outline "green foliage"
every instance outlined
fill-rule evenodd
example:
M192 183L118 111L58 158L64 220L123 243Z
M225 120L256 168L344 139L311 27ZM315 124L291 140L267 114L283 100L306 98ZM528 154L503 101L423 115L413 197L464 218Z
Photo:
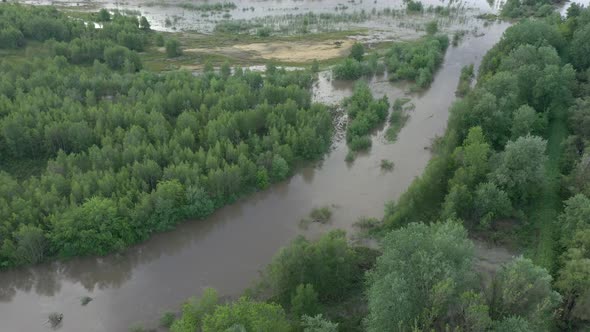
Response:
M156 34L155 38L155 42L156 46L161 47L165 46L165 42L164 38L162 34Z
M491 301L492 317L498 320L507 318L514 315L520 316L527 320L537 331L546 330L555 310L560 303L561 297L558 293L552 290L551 283L552 278L546 270L533 264L532 260L521 257L518 257L513 261L503 266L497 274L493 282L493 296Z
M349 290L358 279L362 277L362 272L357 264L357 256L354 250L348 245L344 231L333 231L321 237L317 242L311 242L300 236L288 246L278 252L267 269L266 280L278 302L286 306L290 304L292 295L300 284L310 284L318 295L318 299L322 302L341 299Z
M388 52L386 56L386 64L389 72L391 80L408 80L415 81L418 88L425 88L429 86L434 77L434 73L442 62L444 55L449 43L447 35L434 35L414 42L404 43L396 43Z
M245 331L275 332L280 331L290 331L290 324L283 309L280 305L261 302L256 302L242 296L238 301L229 304L217 306L214 312L204 318L202 332L210 332L225 331L238 325L242 326Z
M182 55L182 51L180 43L177 39L168 39L165 44L166 53L169 58L177 57L181 55Z
M326 223L331 219L332 213L332 212L329 206L323 206L325 207L314 208L310 213L310 218L315 222Z
M108 10L104 8L103 8L98 12L97 16L97 20L100 22L107 22L111 20L111 16Z
M34 226L28 225L21 225L14 236L16 243L16 257L20 262L29 263L38 263L43 259L47 248L47 241L42 230Z
M387 117L389 108L389 103L386 96L379 100L375 100L367 84L363 82L357 82L353 95L345 101L345 105L349 119L346 133L346 137L349 148L353 151L363 150L371 146L371 142L369 135L376 127L384 122Z
M590 229L590 200L584 194L577 194L564 202L565 207L562 214L559 216L559 220L561 233L560 237L563 246L567 248L573 240L576 233L581 230Z
M382 159L380 164L380 168L383 170L392 171L394 167L394 163L391 161L386 159Z
M145 31L150 31L151 27L151 26L149 22L145 16L141 16L139 23L139 28Z
M424 9L422 2L420 1L409 0L406 4L406 10L409 12L422 12Z
M513 18L524 17L536 16L541 17L547 16L553 12L553 10L552 1L549 0L508 0L504 5L501 10L501 15L505 17ZM553 1L553 2L557 3L561 1Z
M428 35L435 35L438 31L438 22L434 20L427 23L425 29Z
M321 313L317 315L312 317L305 315L302 316L302 320L301 324L303 328L303 332L338 332L338 323L333 323L323 317Z
M441 319L454 312L460 296L472 283L473 244L467 238L467 231L455 221L428 225L415 223L389 233L382 242L383 255L378 258L376 268L369 273L368 284L369 315L367 319L367 331L387 331L394 327L400 330L408 330L414 326L419 329L430 330L441 330L435 325Z
M174 312L164 312L160 318L159 323L160 326L166 328L170 328L174 322L175 318L176 320L176 314L175 316Z
M536 331L527 320L519 316L510 316L499 321L494 324L493 332L531 332Z
M181 317L173 322L170 327L170 332L194 332L202 326L204 319L215 311L218 305L218 294L214 289L206 288L202 297L198 300L192 298L183 305Z
M70 36L62 42L50 41L40 46L49 51L18 63L0 61L0 76L7 78L0 85L0 152L5 161L15 165L40 164L39 172L16 178L15 174L0 172L0 266L4 267L36 261L48 255L70 256L109 253L146 239L155 232L169 229L184 219L206 217L215 209L244 195L287 177L296 163L321 157L331 142L332 120L326 108L311 103L311 72L288 72L280 68L264 75L245 70L232 75L228 65L221 73L212 72L196 77L187 72L154 73L140 70L137 54L119 41L140 47L149 32L140 30L138 19L115 14L101 29L91 30L58 12L44 8L3 5L1 16L7 13L19 19L41 17L51 17L70 29ZM18 234L20 225L29 225L41 231L45 242L43 249L29 257L31 245L41 243L41 237ZM46 57L53 50L58 55ZM142 43L135 45L134 36ZM32 76L29 68L37 68Z
M546 141L537 136L520 137L515 141L509 141L506 145L504 152L501 154L499 164L491 175L491 179L501 188L507 192L513 202L518 203L524 203L532 197L533 197L545 180L545 163L547 158L545 154L546 146Z
M474 77L474 68L473 64L471 64L463 67L461 71L460 78L457 89L455 94L458 96L462 97L466 95L471 89L471 84Z
M361 62L363 59L365 51L363 44L357 42L352 45L350 52L349 57L356 60L356 61Z
M348 80L353 80L357 79L361 77L363 72L362 65L360 62L352 58L346 58L343 63L336 65L333 69L333 73L335 78L339 79Z
M290 311L293 316L297 318L300 318L304 316L313 316L319 313L320 309L320 305L318 299L318 295L311 284L301 284L296 288L291 300L291 304Z

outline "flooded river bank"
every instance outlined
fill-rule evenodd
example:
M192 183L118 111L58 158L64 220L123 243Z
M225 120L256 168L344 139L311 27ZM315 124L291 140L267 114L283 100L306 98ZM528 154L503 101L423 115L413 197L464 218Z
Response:
M219 210L206 220L185 222L173 231L156 235L148 241L118 254L100 258L86 258L51 263L24 269L0 273L0 317L2 331L19 332L48 331L47 317L50 312L64 313L64 319L59 331L126 331L134 322L153 327L164 310L177 310L182 302L192 295L199 296L205 287L215 287L222 296L236 296L253 283L277 250L299 234L312 236L332 228L341 228L351 231L353 223L361 216L382 217L385 202L396 199L423 170L430 157L429 147L432 139L443 134L461 69L471 63L479 64L485 52L498 41L508 23L494 23L482 29L483 35L466 37L458 47L450 47L430 89L422 94L406 94L407 86L394 86L383 77L372 78L369 83L376 97L387 95L391 102L402 95L411 98L416 107L395 143L386 143L383 129L375 133L371 152L357 157L353 164L344 162L347 151L345 141L336 141L332 150L320 164L301 169L290 179ZM332 81L328 72L322 74L314 90L314 100L330 104L338 103L353 92L351 83ZM304 232L298 225L299 220L307 215L312 207L333 205L333 224L313 227ZM380 159L390 159L395 165L393 172L381 172ZM84 307L80 303L85 295L94 299Z

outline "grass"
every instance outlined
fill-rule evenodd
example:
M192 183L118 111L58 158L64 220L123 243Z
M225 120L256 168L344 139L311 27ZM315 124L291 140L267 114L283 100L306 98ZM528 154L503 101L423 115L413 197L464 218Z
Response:
M182 56L172 59L167 58L166 54L156 46L149 47L139 55L146 69L154 71L165 71L178 69L183 66L192 66L197 67L207 62L217 67L227 61L233 65L260 65L265 64L269 61L246 52L224 53L216 51L220 48L242 44L282 42L287 42L295 44L299 42L323 42L347 39L351 36L365 35L368 31L364 28L304 35L294 35L290 36L276 35L265 37L254 35L238 35L230 33L203 34L194 32L186 32L172 33L160 32L166 39L174 37L180 41L183 49L203 49L203 52L185 52ZM303 66L310 64L304 61L296 62L275 61L275 65L286 66ZM324 68L338 62L339 58L319 61L320 68Z
M557 217L562 207L561 199L559 194L560 190L560 182L559 161L561 153L561 143L565 138L567 134L567 127L564 119L559 117L552 120L549 127L548 148L547 150L548 158L546 165L546 181L540 194L531 205L530 210L527 214L531 216L530 220L535 226L535 237L531 244L532 245L530 254L535 263L547 269L551 272L554 272L556 265L556 249L558 229Z

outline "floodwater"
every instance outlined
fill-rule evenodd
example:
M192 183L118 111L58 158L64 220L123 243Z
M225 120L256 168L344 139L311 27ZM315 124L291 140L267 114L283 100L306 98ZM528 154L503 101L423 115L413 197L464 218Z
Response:
M322 29L336 30L357 27L371 28L393 24L400 28L409 27L414 29L416 20L436 18L432 15L412 15L411 20L405 15L385 15L384 10L399 10L405 8L404 0L242 0L127 0L123 1L111 0L15 0L24 3L38 5L53 5L71 9L96 11L100 8L105 8L111 11L118 10L128 14L145 16L154 30L167 31L192 31L210 33L218 23L223 22L241 20L253 22L275 27L282 26L286 29L293 25L302 23L301 16L311 12L315 14L333 14L332 18L322 20ZM465 20L473 17L480 13L496 13L504 0L421 0L425 8L440 6L461 9L450 16L455 20ZM219 11L204 11L182 8L187 4L192 6L215 3L233 3L236 8ZM362 16L366 18L356 22L350 18Z
M0 273L0 328L2 332L33 332L50 330L46 323L49 312L59 312L65 315L60 331L93 331L124 332L135 323L156 327L161 312L178 309L189 296L199 296L205 287L215 287L223 296L236 297L253 283L278 249L299 234L314 235L332 228L342 228L351 232L353 223L361 216L382 217L386 201L395 200L423 170L430 157L429 147L433 138L443 135L461 68L471 63L479 64L482 56L499 40L508 23L494 23L482 29L483 35L466 37L457 47L450 47L430 89L422 94L407 94L405 85L394 86L381 76L369 81L376 98L386 94L392 103L396 97L408 95L416 106L407 124L400 132L396 143L387 143L383 137L384 129L377 131L373 137L373 146L370 152L360 156L350 165L344 161L347 150L344 141L336 139L332 150L322 163L301 169L290 179L219 210L206 220L185 222L173 231L156 235L148 241L118 254L100 258L82 258ZM329 73L321 73L313 95L317 101L335 105L351 93L351 83L331 81ZM314 225L304 232L297 224L312 208L325 205L333 206L333 224L324 226ZM392 172L383 172L380 168L380 159L389 159L396 165ZM84 307L79 303L84 295L94 299Z

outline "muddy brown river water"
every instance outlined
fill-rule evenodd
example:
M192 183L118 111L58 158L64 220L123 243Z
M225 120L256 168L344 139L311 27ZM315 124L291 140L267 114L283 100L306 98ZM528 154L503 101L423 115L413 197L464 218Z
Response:
M347 149L344 142L336 140L332 150L321 163L301 169L290 179L219 210L206 220L185 222L173 231L157 235L145 243L131 248L120 254L99 258L86 258L46 264L29 268L0 273L0 331L5 332L33 332L50 330L45 323L50 312L59 312L65 315L60 331L127 331L130 325L138 323L153 327L164 310L177 310L182 302L190 296L199 296L205 287L216 287L221 295L235 297L253 283L277 250L299 234L314 236L330 228L341 228L351 231L353 222L360 216L382 217L386 201L395 200L423 170L431 156L428 150L432 139L444 132L448 116L448 109L453 101L460 71L463 66L472 63L479 64L482 56L499 40L508 23L495 23L481 29L484 34L478 37L468 36L456 47L450 47L430 89L422 94L408 94L416 108L394 144L386 143L383 128L374 134L372 151L358 157L351 165L344 162ZM314 100L332 104L351 94L352 84L332 81L328 72L321 74L314 92ZM333 224L324 226L314 226L304 232L298 225L299 220L307 215L312 207L333 205ZM382 76L370 80L370 86L376 96L387 95L391 101L406 94L407 86L394 86ZM381 172L380 159L388 159L396 163L393 172ZM80 300L84 295L94 298L87 306L81 306Z

